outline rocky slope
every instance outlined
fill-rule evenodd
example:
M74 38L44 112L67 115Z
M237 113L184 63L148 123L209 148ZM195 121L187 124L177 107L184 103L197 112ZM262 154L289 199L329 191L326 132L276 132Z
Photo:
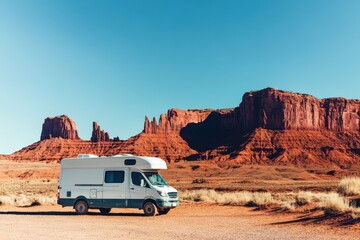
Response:
M324 164L331 165L347 166L360 163L360 100L351 100L340 98L318 99L312 96L267 88L262 90L245 93L240 105L233 109L211 110L190 110L170 109L167 114L161 114L158 124L155 118L151 121L146 117L143 132L125 141L113 142L107 142L106 133L94 122L92 141L86 141L78 140L75 123L71 120L66 118L62 121L67 123L56 123L50 124L45 120L41 141L27 147L13 154L12 157L18 159L54 159L58 160L64 157L72 157L79 153L93 153L99 155L114 155L122 153L157 156L171 161L182 160L196 160L200 159L233 163L320 165ZM61 116L53 119L63 118L65 117Z

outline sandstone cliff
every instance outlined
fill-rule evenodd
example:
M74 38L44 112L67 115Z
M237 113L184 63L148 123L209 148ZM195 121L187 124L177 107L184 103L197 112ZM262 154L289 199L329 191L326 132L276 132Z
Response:
M103 130L101 130L100 126L96 123L98 122L93 122L93 127L91 141L94 142L110 141L110 138L108 132L106 132Z
M224 145L239 145L243 140L244 136L258 128L273 130L312 130L320 131L321 130L327 130L338 133L351 131L360 132L360 100L349 100L342 98L318 99L309 95L282 91L271 88L267 88L262 90L245 93L241 104L232 111L224 113L212 113L204 122L189 124L180 131L180 135L188 142L190 146L196 150L201 151L209 150Z
M76 123L66 115L60 115L62 116L50 117L46 118L42 126L42 130L40 140L50 139L53 138L57 138L59 137L64 139L79 140L80 140L76 127Z
M320 100L310 95L281 91L270 88L266 89L247 93L243 96L243 100L239 107L235 110L240 118L239 124L241 129L247 132L259 127L274 130L297 129L305 129L314 130L327 129L333 131L344 131L348 130L355 131L360 131L360 100L349 100L342 98L332 98Z

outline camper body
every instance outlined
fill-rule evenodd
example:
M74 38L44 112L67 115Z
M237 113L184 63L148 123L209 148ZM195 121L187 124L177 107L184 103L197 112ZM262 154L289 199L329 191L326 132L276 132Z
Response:
M179 204L178 193L176 189L168 185L158 172L158 170L167 169L165 161L159 158L139 156L135 156L127 154L108 157L99 157L89 154L79 154L77 158L69 158L61 160L61 169L59 181L58 204L65 206L73 206L78 214L86 214L89 209L99 209L101 213L106 214L110 212L111 208L134 208L143 209L145 215L154 216L157 210L159 214L165 214L172 208L176 208Z

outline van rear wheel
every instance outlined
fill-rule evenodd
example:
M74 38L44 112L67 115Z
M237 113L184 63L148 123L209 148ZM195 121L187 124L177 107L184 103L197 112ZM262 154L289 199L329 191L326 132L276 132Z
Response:
M105 215L110 213L111 209L112 208L100 208L99 211L100 209L100 213Z
M76 203L74 207L77 214L81 215L86 214L88 213L88 209L89 209L87 204L84 200L80 200L77 202Z
M143 207L144 214L147 216L155 216L156 214L156 207L154 203L149 201L150 202L146 202Z

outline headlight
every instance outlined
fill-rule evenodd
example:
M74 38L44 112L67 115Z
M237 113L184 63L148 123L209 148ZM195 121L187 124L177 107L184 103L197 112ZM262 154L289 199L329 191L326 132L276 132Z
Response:
M157 191L160 196L165 197L168 195L164 192L157 190L159 191Z

